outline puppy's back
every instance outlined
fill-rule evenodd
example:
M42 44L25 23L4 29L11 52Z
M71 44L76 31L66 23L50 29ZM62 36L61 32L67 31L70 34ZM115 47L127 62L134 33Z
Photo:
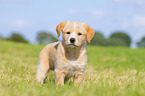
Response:
M49 65L50 69L54 69L54 59L55 53L60 42L53 42L55 43L51 43L45 46L41 51L39 56L39 60L42 60L44 62L48 62L46 63L42 63L46 65L43 66L48 67ZM42 61L40 61L40 62L41 62Z

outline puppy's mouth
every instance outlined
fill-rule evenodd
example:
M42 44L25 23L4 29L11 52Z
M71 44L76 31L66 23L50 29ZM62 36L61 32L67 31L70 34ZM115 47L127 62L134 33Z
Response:
M69 47L76 48L74 47L79 47L79 45L75 43L64 42L65 45Z
M67 45L70 47L76 47L78 46L73 43L72 43Z

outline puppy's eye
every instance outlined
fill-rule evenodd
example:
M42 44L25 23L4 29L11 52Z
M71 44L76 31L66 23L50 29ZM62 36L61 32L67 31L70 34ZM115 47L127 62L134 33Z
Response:
M70 32L65 33L68 34L70 34Z
M82 33L78 33L78 35L82 35Z

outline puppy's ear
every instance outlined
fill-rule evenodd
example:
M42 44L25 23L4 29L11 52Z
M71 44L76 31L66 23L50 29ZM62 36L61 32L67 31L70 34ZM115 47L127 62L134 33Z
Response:
M64 21L66 22L63 22L58 25L57 25L56 29L58 37L59 37L62 30L69 21Z
M90 42L93 37L95 32L94 31L94 30L85 23L83 23L85 28L87 32L87 40L90 44Z

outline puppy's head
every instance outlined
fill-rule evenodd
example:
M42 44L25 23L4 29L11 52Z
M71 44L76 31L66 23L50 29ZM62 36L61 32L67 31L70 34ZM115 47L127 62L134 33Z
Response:
M85 43L86 43L86 38L89 43L90 43L90 42L94 35L94 30L87 25L87 24L75 21L67 21L60 23L56 28L56 30L59 38L61 32L62 30L63 36L63 40L67 46L74 47L80 46Z

